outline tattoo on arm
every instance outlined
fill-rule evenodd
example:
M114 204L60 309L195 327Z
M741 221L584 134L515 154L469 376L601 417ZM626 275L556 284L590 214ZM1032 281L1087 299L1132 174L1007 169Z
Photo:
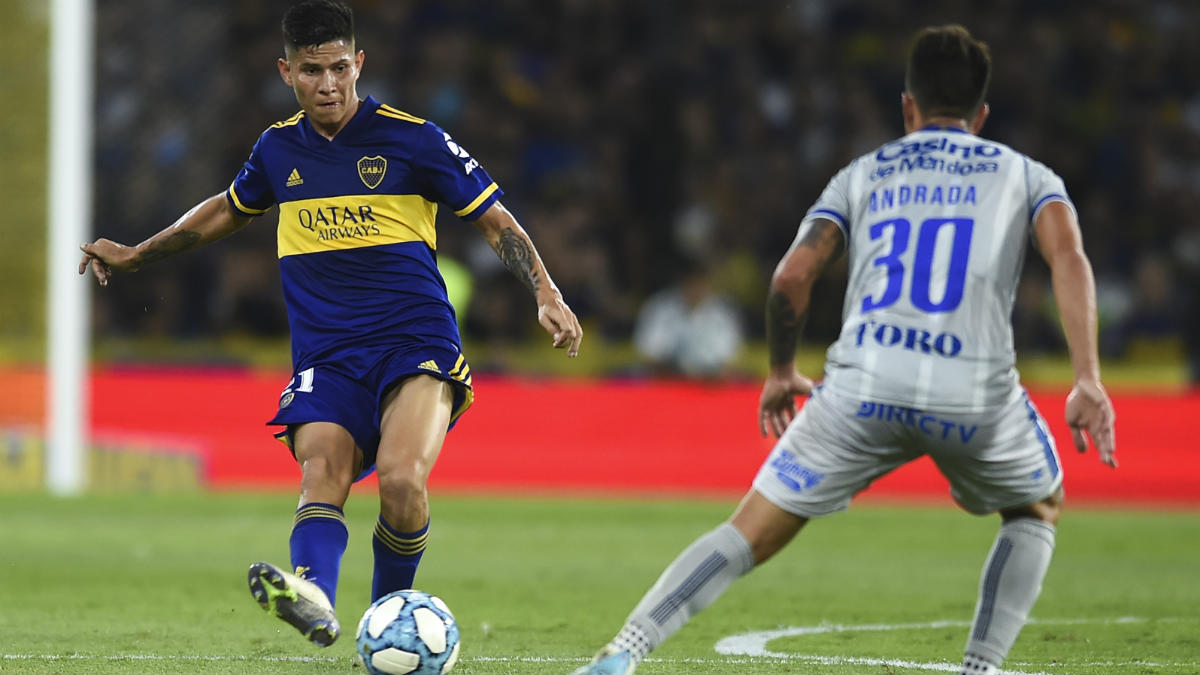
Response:
M823 254L822 265L826 264L830 261L836 259L842 251L844 242L840 229L833 221L823 218L814 220L795 245L809 248Z
M150 244L142 255L140 261L142 265L162 259L176 253L190 249L201 239L201 233L188 231L176 231Z
M766 308L766 332L769 354L769 362L772 366L785 364L793 360L799 337L807 317L807 312L797 313L790 300L784 293L773 291L768 296Z
M798 341L807 319L807 290L801 303L803 307L797 308L787 293L773 289L768 296L766 306L766 333L770 366L783 365L793 360ZM839 227L831 220L821 218L813 221L803 229L800 236L789 253L791 255L799 248L807 248L815 253L815 258L809 253L802 254L820 271L843 251L844 238Z
M530 241L525 237L510 229L506 229L501 232L495 248L505 267L512 273L532 292L536 292L540 284L535 266L536 255Z

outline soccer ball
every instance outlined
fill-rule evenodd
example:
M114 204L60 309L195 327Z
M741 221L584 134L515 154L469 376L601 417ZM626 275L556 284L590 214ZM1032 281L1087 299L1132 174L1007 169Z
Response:
M366 610L357 628L357 651L369 675L443 675L451 670L459 654L459 630L454 618L444 601L437 597L421 591L411 589L393 592L378 599Z

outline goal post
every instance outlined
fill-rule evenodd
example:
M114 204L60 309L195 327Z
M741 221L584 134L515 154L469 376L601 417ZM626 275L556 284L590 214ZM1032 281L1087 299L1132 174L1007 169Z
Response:
M92 206L93 150L93 128L94 0L52 0L50 19L49 62L49 148L47 166L47 366L45 479L47 490L56 495L78 495L87 486L87 474L90 313L86 281L73 274L80 257L79 244L89 239Z

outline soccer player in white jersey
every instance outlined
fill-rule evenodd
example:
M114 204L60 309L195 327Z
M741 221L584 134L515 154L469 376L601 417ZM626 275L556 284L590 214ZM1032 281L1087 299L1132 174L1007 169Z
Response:
M837 174L801 222L795 241L774 272L766 308L770 367L760 399L760 430L780 437L731 519L695 541L666 570L631 613L619 633L579 673L632 673L639 662L744 574L776 553L811 519L846 509L852 497L879 477L923 455L929 455L946 478L955 501L972 514L1000 513L1002 525L983 568L974 620L967 639L962 673L984 675L999 669L1035 603L1052 554L1062 499L1062 470L1051 435L1017 379L1010 314L1029 238L1048 263L1076 378L1064 409L1076 448L1084 453L1090 436L1103 463L1115 467L1112 403L1101 385L1097 352L1095 284L1074 211L1061 179L1048 168L1006 146L977 137L989 111L985 98L991 70L989 49L959 25L919 30L911 46L901 104L907 135L857 159ZM816 277L845 249L849 256L849 277L840 336L828 351L824 382L818 385L795 369L794 355ZM797 415L795 396L810 398Z

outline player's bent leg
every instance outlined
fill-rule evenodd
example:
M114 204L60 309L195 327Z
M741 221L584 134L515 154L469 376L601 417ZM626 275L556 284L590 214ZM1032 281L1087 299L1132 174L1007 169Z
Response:
M1055 527L1061 513L1064 493L1061 487L1051 495L1032 504L1014 508L1000 510L1000 514L1004 522L1019 518L1031 518L1043 521Z
M404 380L385 396L381 418L381 437L376 463L379 481L380 511L373 538L375 565L372 593L373 600L396 590L411 588L428 539L429 511L426 482L439 453L448 428L453 402L453 385L441 379L418 374Z
M975 615L966 646L962 672L971 675L990 675L1002 665L1025 623L1039 595L1055 546L1055 524L1061 509L1062 492L1060 488L1051 496L1030 505L1000 511L1003 522L983 569Z
M336 605L336 590L342 557L347 546L348 534L342 509L362 461L362 452L348 430L337 424L326 422L315 422L297 426L293 434L293 445L302 473L300 498L289 543L292 564L297 574L314 583L326 594L331 605Z
M292 430L292 445L302 472L300 498L289 540L294 575L266 562L253 563L249 572L249 584L252 595L264 609L293 626L315 644L326 647L337 639L340 629L333 607L341 560L349 540L342 510L362 454L348 432L337 424L320 422L299 425Z
M750 545L754 556L755 565L763 563L787 545L808 521L808 519L786 511L769 500L756 490L752 489L742 500L730 521L740 532Z
M350 489L362 461L362 450L358 448L350 432L340 425L330 422L313 422L295 426L292 433L293 450L301 472L300 505L308 503L327 503L342 508L349 494Z
M604 675L632 673L645 656L685 625L690 618L710 605L738 578L782 549L804 525L805 519L783 510L752 489L742 501L729 521L700 537L669 565L632 612L618 635L596 654L590 662L574 672L579 674Z

